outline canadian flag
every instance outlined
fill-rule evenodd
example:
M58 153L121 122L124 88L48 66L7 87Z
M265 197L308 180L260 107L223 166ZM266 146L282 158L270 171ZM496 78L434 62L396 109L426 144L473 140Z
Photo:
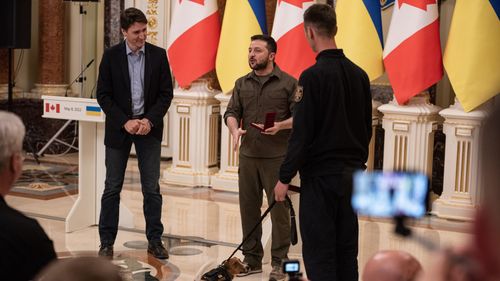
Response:
M60 104L52 104L48 102L46 102L45 105L45 112L51 112L55 111L56 113L60 113Z
M439 18L437 0L396 0L389 29L384 51L384 63L388 76L393 88L396 100L399 104L403 104L411 98L434 84L440 80L443 74L442 57L439 33Z
M220 27L221 27L217 4L217 0L173 0L173 13L170 30L167 40L167 51L171 68L176 79L181 87L188 86L191 82L215 68L215 61L220 34Z
M275 60L281 69L298 79L302 71L314 64L316 55L309 46L304 34L303 14L306 9L314 3L314 1L308 0L278 0L277 5L272 32L273 37L277 43L277 52Z

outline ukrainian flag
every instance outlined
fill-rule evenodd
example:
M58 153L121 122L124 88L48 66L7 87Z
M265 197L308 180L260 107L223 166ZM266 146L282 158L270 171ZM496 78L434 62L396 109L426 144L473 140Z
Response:
M267 34L265 7L265 0L228 0L226 3L220 37L216 61L216 68L217 76L223 92L228 92L233 88L236 80L247 73L251 70L248 64L248 48L250 44L250 37L256 34Z
M465 111L469 112L496 95L500 93L500 0L457 0L452 20L444 57L444 65L454 90Z
M101 108L97 106L86 106L86 115L93 116L101 116Z
M384 71L383 60L383 41L380 0L337 0L336 8L338 32L335 38L338 47L343 49L346 56L359 66L366 71L371 81L382 75Z

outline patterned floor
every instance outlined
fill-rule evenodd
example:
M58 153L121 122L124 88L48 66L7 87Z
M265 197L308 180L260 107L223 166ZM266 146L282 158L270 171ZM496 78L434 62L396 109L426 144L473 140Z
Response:
M78 193L78 167L74 165L43 163L37 164L33 161L26 161L23 167L23 172L20 178L16 183L11 191L12 195L22 196L39 199L46 200L74 194Z

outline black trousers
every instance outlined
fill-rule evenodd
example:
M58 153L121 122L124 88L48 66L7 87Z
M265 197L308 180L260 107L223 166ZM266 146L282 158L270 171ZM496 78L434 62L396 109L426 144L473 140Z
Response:
M358 264L357 260L358 250L358 223L357 216L351 206L352 182L352 171L341 174L306 178L301 179L300 212L300 227L303 244L303 256L308 278L313 281L358 281Z
M116 238L119 218L119 213L120 195L124 180L125 172L131 148L132 142L134 143L137 156L143 197L143 210L146 222L146 235L149 242L159 242L163 233L163 226L161 221L162 199L159 186L161 147L161 142L157 139L151 136L145 136L135 135L131 137L131 141L119 149L116 148L106 147L105 163L106 167L106 173L105 188L101 200L101 208L99 224L99 232L101 245L113 245Z

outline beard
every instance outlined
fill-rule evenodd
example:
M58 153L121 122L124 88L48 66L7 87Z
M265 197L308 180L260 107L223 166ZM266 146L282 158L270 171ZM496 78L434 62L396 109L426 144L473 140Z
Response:
M268 61L265 61L261 62L256 62L252 67L252 65L250 62L249 65L252 70L261 70L266 68L268 63Z

